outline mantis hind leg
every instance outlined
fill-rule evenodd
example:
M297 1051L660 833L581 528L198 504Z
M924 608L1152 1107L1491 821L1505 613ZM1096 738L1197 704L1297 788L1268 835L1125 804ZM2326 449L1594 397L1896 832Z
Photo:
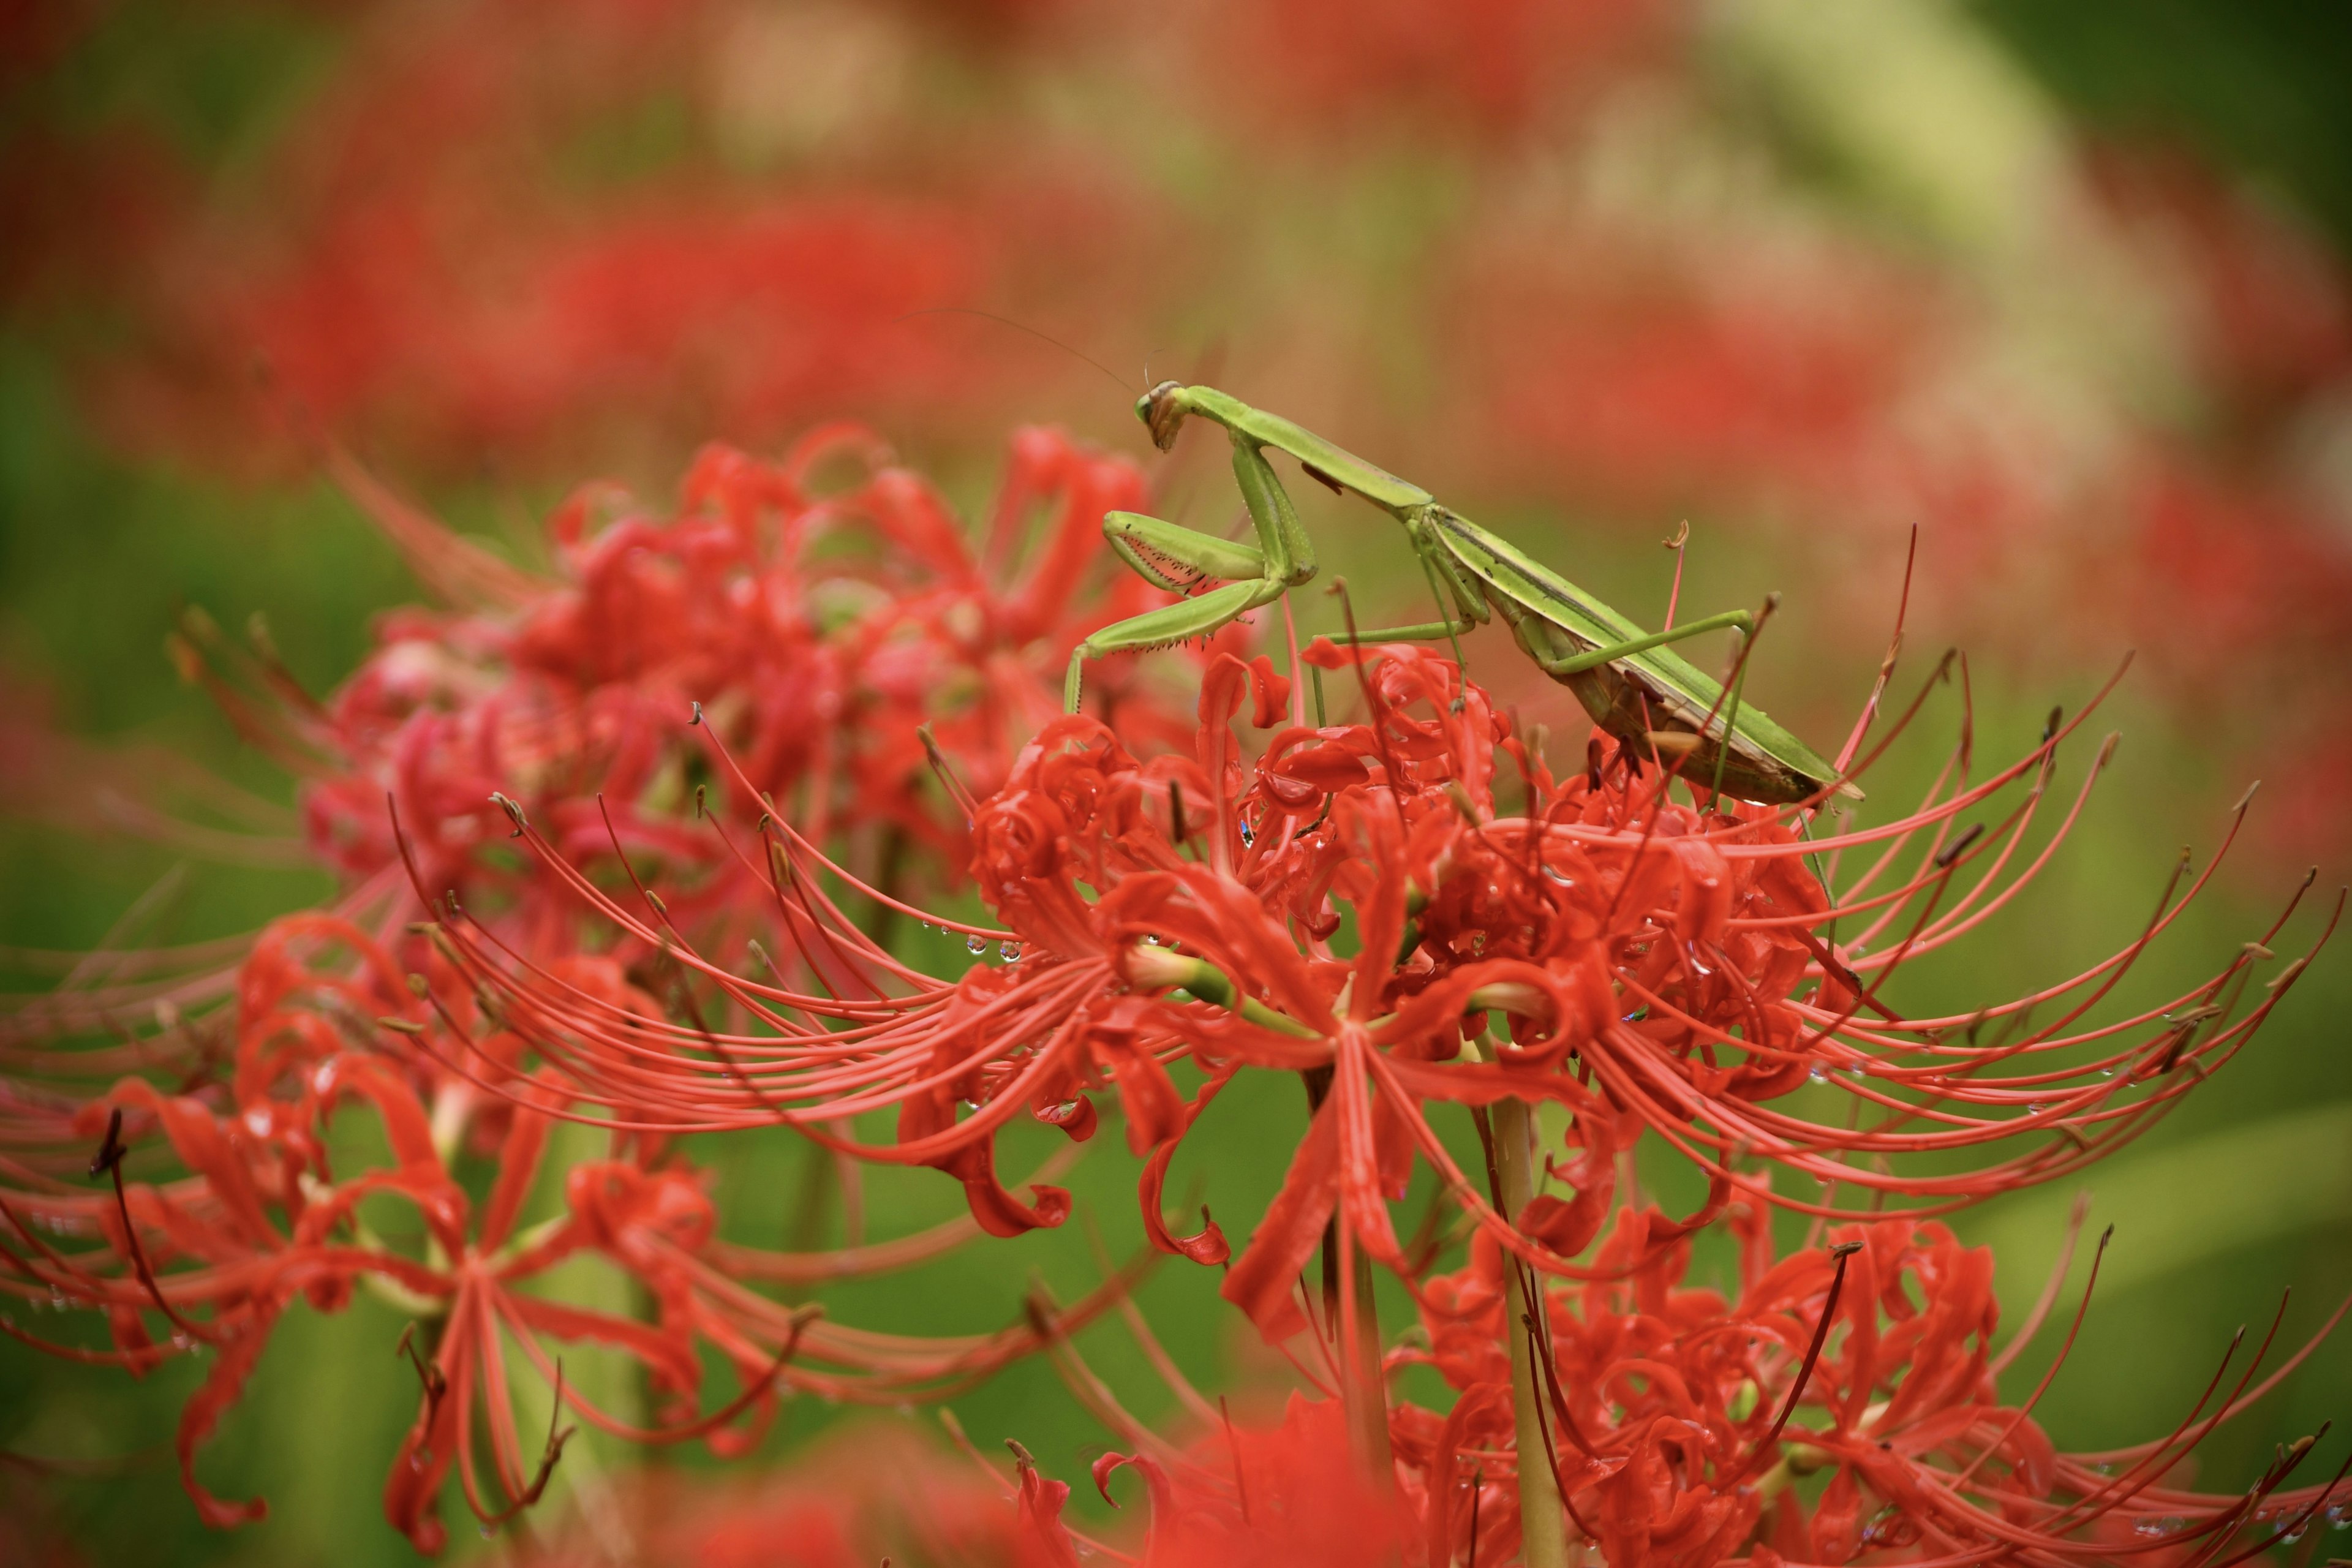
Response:
M1745 634L1753 632L1756 618L1748 612L1736 609L1657 633L1549 658L1531 648L1530 654L1548 675L1562 678L1617 661L1641 652L1708 632L1735 628Z

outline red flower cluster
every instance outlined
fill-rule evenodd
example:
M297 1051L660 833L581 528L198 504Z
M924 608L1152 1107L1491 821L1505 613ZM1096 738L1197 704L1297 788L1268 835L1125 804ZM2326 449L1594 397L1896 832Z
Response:
M2073 1171L2132 1135L2258 1027L2302 965L2291 964L2252 1007L2234 1012L2266 948L2257 943L2164 1005L2093 1025L2085 1017L2210 875L2172 889L2142 940L2066 983L1967 1014L1906 1017L1885 999L1893 973L1995 915L2050 858L2097 770L2046 843L2032 843L2057 751L2082 717L1982 783L1967 783L1962 752L1916 810L1885 826L1816 836L1796 814L1721 801L1675 805L1675 775L1596 735L1586 769L1559 781L1446 658L1399 645L1360 666L1370 721L1306 726L1269 662L1221 658L1204 679L1194 754L1138 762L1091 718L1049 723L974 818L974 878L1005 928L965 928L1018 947L1018 962L941 982L909 972L851 927L814 888L821 856L787 825L762 824L769 890L820 994L742 979L694 954L654 899L640 915L596 889L533 827L530 845L638 942L678 942L682 959L758 1032L654 1026L510 963L461 920L446 927L454 951L584 1096L625 1099L678 1128L823 1122L890 1106L902 1117L897 1145L844 1145L866 1159L942 1165L966 1181L993 1229L1041 1223L986 1179L995 1131L1024 1110L1083 1139L1095 1127L1094 1091L1116 1090L1135 1152L1151 1154L1145 1208L1156 1229L1158 1184L1197 1111L1243 1067L1337 1074L1283 1196L1226 1288L1267 1326L1292 1326L1288 1282L1337 1202L1364 1247L1396 1264L1386 1202L1424 1157L1492 1237L1541 1269L1570 1273L1608 1209L1605 1193L1528 1220L1497 1213L1436 1138L1426 1114L1433 1102L1556 1101L1576 1113L1596 1184L1616 1149L1645 1127L1696 1161L1716 1184L1700 1225L1738 1191L1802 1212L1861 1218L1835 1192L1912 1196L1938 1210ZM1977 1167L1895 1171L1889 1159L1957 1152L2039 1132L2040 1141ZM1856 1116L1804 1114L1776 1104L1811 1080L1835 1087ZM1245 759L1231 730L1244 705L1272 738ZM1818 1200L1775 1191L1762 1172L1776 1166L1820 1184ZM1487 1013L1509 1020L1480 1061L1462 1058ZM1867 856L1865 867L1832 895L1812 869ZM1168 1070L1189 1060L1204 1077L1189 1104ZM1212 1262L1224 1255L1213 1232L1173 1247ZM1349 657L1319 643L1305 662L1346 671Z
M1957 1563L2129 1561L2157 1549L2210 1563L2253 1518L2305 1523L2330 1499L2332 1484L2284 1489L2286 1464L2247 1498L2185 1490L2167 1479L2199 1440L2289 1372L2301 1354L2250 1392L2267 1342L2216 1406L2212 1389L2165 1439L2111 1455L2059 1453L2031 1415L2048 1375L2022 1406L2003 1405L1993 1378L2024 1349L2043 1320L2038 1312L1998 1352L1990 1250L1962 1247L1942 1225L1897 1217L1830 1230L1832 1246L1778 1255L1761 1206L1739 1204L1726 1217L1740 1246L1738 1298L1684 1285L1691 1240L1656 1210L1621 1205L1593 1263L1607 1278L1542 1292L1546 1415L1554 1450L1543 1460L1579 1531L1614 1563L1697 1568L1743 1555L1750 1564L1924 1560ZM1421 1311L1428 1348L1391 1351L1390 1364L1431 1363L1459 1394L1447 1413L1402 1405L1392 1416L1402 1468L1421 1499L1429 1563L1477 1558L1507 1562L1519 1548L1518 1464L1506 1335L1527 1310L1529 1286L1483 1236L1463 1270L1427 1281Z
M848 835L887 885L923 866L951 878L965 856L965 790L992 790L1023 742L1055 711L1055 675L1083 636L1158 596L1132 575L1100 571L1102 513L1145 504L1136 468L1043 427L1019 431L981 538L971 537L943 498L860 426L835 424L812 432L774 465L722 446L706 448L685 478L674 515L649 515L607 487L585 487L554 512L549 529L561 575L547 579L509 567L404 505L337 453L339 476L454 610L394 612L362 668L323 702L300 690L262 642L248 654L194 618L173 646L184 671L210 689L243 733L301 780L301 832L311 854L342 874L351 911L404 918L389 798L424 886L489 913L530 952L562 952L570 921L540 876L506 851L496 792L545 813L565 854L587 862L624 850L657 865L680 918L698 931L725 925L745 886L717 842L689 826L709 772L684 721L696 710L744 757L741 773L717 780L720 800L749 815L761 800L786 802L816 839ZM1172 727L1129 669L1103 685L1104 710L1133 744L1151 750Z
M2259 1520L2306 1520L2336 1493L2286 1486L2305 1443L2234 1500L2166 1484L2189 1446L2247 1399L2253 1372L2160 1442L2110 1456L2063 1457L1992 1379L2041 1322L1994 1352L1990 1256L1962 1248L1932 1215L2078 1169L2137 1134L2251 1038L2307 962L2252 990L2286 915L2207 978L2145 1007L2106 1001L2213 873L2179 871L2139 939L2082 973L2007 1003L1922 1017L1897 1005L1897 973L2011 906L2085 808L2052 787L2084 714L1979 781L1969 723L1916 807L1869 826L1816 799L1769 808L1713 793L1664 731L1630 742L1594 731L1569 772L1449 658L1412 645L1209 658L1186 736L1117 668L1094 684L1104 713L1060 715L1050 697L1069 647L1146 588L1087 598L1104 510L1141 501L1137 471L1048 432L1024 432L982 543L859 429L830 426L772 466L711 447L665 520L578 497L555 520L562 581L528 577L351 479L457 611L396 620L362 673L325 703L198 632L184 652L247 732L306 771L305 828L351 879L343 910L280 921L236 968L234 1005L85 1052L11 1047L0 1103L0 1291L104 1312L112 1343L46 1347L139 1373L176 1353L215 1357L178 1436L184 1480L213 1523L258 1516L203 1489L194 1460L288 1310L379 1293L418 1322L419 1411L386 1484L386 1515L422 1549L438 1548L447 1479L490 1526L538 1500L562 1455L566 1412L625 1437L743 1447L793 1390L887 1403L962 1388L1023 1354L1044 1353L1113 1431L1154 1502L1144 1562L1556 1560L1570 1530L1616 1564L2074 1562L2158 1552L2183 1568L2225 1568ZM768 1294L1063 1222L1071 1202L1044 1170L1020 1196L998 1174L998 1133L1024 1115L1083 1144L1117 1107L1152 1247L1225 1269L1221 1289L1315 1389L1272 1434L1239 1429L1171 1376L1206 1436L1187 1449L1135 1424L1079 1360L1070 1331L1123 1300L1123 1280L992 1335L930 1341L840 1331ZM804 1257L730 1245L681 1134L784 1127L852 1162L933 1167L962 1186L970 1217L905 1241ZM1315 1108L1282 1186L1237 1254L1213 1220L1181 1235L1163 1213L1166 1178L1214 1100L1294 1073ZM1070 1568L1066 1491L1022 1453L1010 1510L969 1524L982 1549ZM641 1368L658 1419L639 1426L566 1384L556 1347L587 1340ZM941 920L901 897L905 851L962 858L996 924ZM1623 1176L1645 1132L1706 1176L1706 1197L1679 1218L1645 1207ZM998 956L941 979L909 964L882 926L932 921ZM590 1259L643 1289L642 1316L561 1301L548 1270ZM1741 1249L1737 1298L1684 1285L1694 1237L1720 1224ZM1370 1284L1377 1261L1414 1301L1422 1337L1384 1350ZM1848 779L1874 760L1892 654L1835 766ZM1457 1392L1445 1412L1393 1402L1387 1373L1428 1363ZM604 1136L540 1195L551 1140L567 1123ZM535 1450L518 1407L526 1377L551 1388L556 1417ZM385 1154L354 1171L332 1126L367 1116ZM1394 1215L1424 1163L1439 1198L1411 1241ZM1777 1251L1780 1212L1809 1215L1834 1245ZM100 987L44 1026L104 1020L127 994ZM1444 1132L1477 1131L1486 1168L1465 1169ZM704 1355L731 1369L731 1396L705 1394ZM1323 1251L1322 1321L1303 1270ZM844 1491L836 1521L879 1495Z
M722 1241L704 1173L660 1134L623 1133L557 1172L553 1212L539 1191L552 1131L588 1110L481 1004L425 933L383 947L346 921L309 914L270 927L240 970L226 1079L173 1094L136 1076L82 1103L12 1080L0 1193L0 1291L41 1307L103 1312L112 1348L48 1342L9 1319L5 1332L70 1359L142 1373L174 1355L209 1356L211 1372L183 1414L177 1442L184 1483L211 1524L261 1518L265 1504L215 1498L194 1476L197 1453L239 1395L282 1313L299 1303L333 1312L363 1288L415 1318L421 1403L386 1484L385 1514L423 1552L446 1540L436 1503L453 1472L473 1513L494 1526L539 1499L569 1429L557 1425L539 1446L518 1426L517 1377L552 1387L559 1409L620 1436L659 1443L701 1438L721 1452L740 1452L775 1415L780 1393L887 1405L966 1387L1039 1346L1044 1330L1024 1322L990 1335L931 1340L837 1328L762 1294L907 1267L969 1239L976 1227L961 1220L901 1241L827 1253L783 1254ZM641 1428L603 1409L562 1379L559 1346L585 1341L642 1367L656 1399L659 1424ZM541 1291L551 1269L584 1256L636 1282L653 1303L649 1319L572 1304ZM548 975L650 1020L663 1009L611 959L573 956L551 962ZM385 1156L362 1169L338 1169L329 1155L331 1130L356 1114L372 1119ZM739 1392L701 1409L706 1346L734 1370ZM1117 1298L1109 1288L1062 1312L1063 1326L1080 1325ZM473 1042L473 1072L462 1078L437 1068L460 1037ZM487 1198L471 1199L466 1179L487 1173ZM70 1177L86 1174L113 1181L96 1194Z

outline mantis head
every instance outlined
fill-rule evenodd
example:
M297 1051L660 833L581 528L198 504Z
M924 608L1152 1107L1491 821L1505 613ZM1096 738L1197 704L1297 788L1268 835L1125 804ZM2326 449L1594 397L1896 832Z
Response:
M1182 384L1171 379L1158 384L1137 401L1136 414L1150 428L1155 446L1164 452L1171 449L1181 423L1189 412L1178 396L1185 390Z

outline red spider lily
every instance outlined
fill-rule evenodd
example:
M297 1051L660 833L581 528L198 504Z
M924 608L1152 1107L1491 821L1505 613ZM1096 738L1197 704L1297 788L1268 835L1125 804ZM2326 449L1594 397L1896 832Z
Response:
M243 734L302 780L299 821L195 770L26 734L6 783L16 800L72 810L208 857L331 865L346 882L331 912L368 925L383 942L411 914L383 805L395 802L425 886L499 916L503 932L535 953L568 952L574 921L563 884L510 853L490 790L511 790L559 826L565 853L592 863L622 850L659 866L676 916L702 936L737 943L761 884L686 817L706 804L680 716L701 711L743 752L748 770L719 779L719 806L755 811L754 795L790 800L814 837L844 837L886 886L927 868L950 875L966 858L968 788L994 789L1024 740L1053 713L1069 647L1101 623L1148 606L1159 594L1129 574L1102 572L1101 513L1142 503L1136 468L1042 427L1015 432L1003 479L978 537L969 538L942 498L856 426L814 431L775 465L714 446L688 471L675 517L647 517L593 486L559 510L550 526L562 575L544 579L506 565L404 504L338 453L330 455L343 481L455 612L403 611L387 617L377 651L326 700L302 691L258 629L246 651L193 616L173 645L185 672L209 688ZM173 1071L193 1086L223 1053L208 1007L236 988L240 940L147 951L127 927L110 952L51 956L68 983L0 1020L0 1051L29 1076L108 1080L126 1071ZM1096 681L1096 700L1131 745L1155 751L1177 733L1149 674L1126 658ZM57 1043L153 1015L160 1024L144 1043L59 1051ZM819 488L819 468L856 470L845 488Z
M491 1526L536 1501L562 1450L558 1426L534 1458L514 1411L515 1350L567 1411L613 1435L655 1443L702 1438L722 1452L740 1451L775 1415L780 1392L888 1404L966 1387L1044 1342L1034 1324L982 1335L919 1340L822 1322L759 1294L756 1284L810 1285L906 1266L974 1235L971 1223L836 1254L788 1255L721 1243L702 1174L657 1138L626 1137L563 1172L562 1210L530 1226L521 1223L556 1122L574 1106L546 1071L528 1068L517 1036L499 1030L423 936L407 938L409 971L350 922L316 915L285 920L265 934L240 973L233 1063L220 1082L178 1095L132 1077L85 1104L8 1084L10 1157L0 1183L0 1292L106 1314L111 1349L48 1343L10 1323L6 1331L68 1358L142 1372L174 1354L213 1354L211 1373L185 1407L177 1441L184 1481L206 1521L220 1526L261 1517L264 1504L218 1500L194 1478L196 1454L238 1396L281 1314L298 1301L336 1311L362 1287L387 1299L423 1324L420 1408L386 1484L386 1516L423 1551L437 1551L446 1537L436 1502L454 1469L469 1509ZM555 1343L595 1344L644 1368L661 1419L650 1428L618 1419L564 1382ZM653 1307L649 1321L568 1303L534 1289L553 1267L581 1255L597 1257L642 1285ZM328 1125L356 1110L373 1115L389 1159L354 1173L330 1167ZM553 967L567 984L653 1015L659 1009L607 959L571 958ZM741 1389L734 1397L698 1412L705 1342L729 1360ZM465 1030L479 1043L475 1081L439 1071L443 1029ZM478 1205L458 1177L467 1150L495 1160L495 1175ZM110 1175L114 1191L93 1193L67 1178L66 1149L79 1141L89 1173ZM388 1203L414 1220L414 1241L386 1240ZM1073 1325L1108 1306L1117 1282L1071 1310ZM127 1182L124 1162L178 1173Z
M680 720L697 704L744 758L740 784L758 796L793 801L812 838L870 831L887 881L908 854L960 861L963 807L941 791L926 748L943 753L956 788L993 789L1022 742L1056 708L1051 669L1096 625L1135 609L1151 591L1121 574L1105 593L1096 572L1104 510L1143 504L1134 466L1036 427L1018 432L982 540L969 539L944 500L859 427L835 424L812 433L774 466L713 446L687 474L674 517L646 516L600 487L581 490L550 521L562 577L546 581L504 566L411 510L338 456L342 479L441 595L470 613L389 616L377 651L325 702L308 698L263 647L245 656L196 622L177 645L184 668L212 689L244 733L303 777L303 834L313 852L373 894L395 858L383 802L394 799L426 884L494 909L533 951L561 951L565 920L533 890L548 880L507 855L491 790L505 790L552 822L567 856L597 860L616 844L660 864L680 918L702 930L740 900L743 880L713 840L679 821L700 800ZM1156 742L1153 704L1129 683L1106 686L1123 730L1141 745ZM818 487L817 470L848 462L864 475L843 489ZM1048 515L1036 547L1022 546L1037 510Z
M2263 1352L2215 1406L2220 1375L2182 1424L2160 1441L2106 1455L2060 1454L2030 1414L2049 1375L2021 1407L2002 1405L1993 1381L2041 1326L2041 1310L1998 1352L1990 1250L1962 1247L1941 1225L1900 1217L1832 1230L1836 1245L1776 1258L1762 1207L1741 1204L1726 1215L1740 1244L1738 1298L1684 1286L1690 1240L1659 1212L1622 1205L1596 1259L1619 1267L1616 1279L1544 1290L1549 1456L1575 1531L1616 1563L1845 1563L1864 1552L1883 1561L2217 1562L2262 1519L2303 1522L2344 1493L2340 1479L2284 1490L2284 1460L2246 1497L2186 1491L2168 1479L2204 1435L2274 1385L2311 1347L2250 1390ZM1464 1269L1428 1281L1421 1300L1428 1349L1391 1352L1391 1364L1430 1363L1460 1393L1449 1414L1402 1405L1392 1415L1400 1466L1423 1507L1426 1561L1507 1561L1518 1546L1517 1447L1501 1339L1524 1309L1502 1250L1480 1237Z
M1024 1110L1082 1138L1093 1130L1092 1092L1115 1088L1145 1169L1143 1204L1156 1243L1213 1263L1227 1256L1215 1227L1181 1241L1159 1224L1160 1184L1194 1113L1243 1067L1336 1074L1283 1190L1224 1288L1277 1338L1302 1325L1290 1285L1338 1211L1340 1246L1402 1266L1388 1208L1423 1157L1492 1239L1546 1273L1586 1279L1609 1270L1576 1261L1607 1212L1614 1154L1649 1129L1709 1173L1713 1194L1687 1227L1717 1215L1734 1194L1827 1217L1864 1217L1840 1189L1942 1210L2075 1170L2134 1135L2246 1041L2303 967L2293 963L2241 1014L2261 943L2164 1004L2095 1025L2086 1017L2212 873L2170 887L2141 940L2072 980L1969 1014L1906 1017L1884 995L1893 972L1996 914L2046 862L2084 804L2079 795L2046 843L2032 845L2056 751L2082 717L1982 783L1969 783L1965 742L1917 809L1885 826L1809 837L1808 812L1669 800L1674 777L1595 739L1589 770L1558 782L1445 658L1407 646L1381 650L1362 674L1376 723L1282 727L1250 763L1236 759L1230 723L1254 689L1258 727L1276 727L1289 694L1269 668L1221 659L1205 680L1195 756L1137 763L1093 720L1056 720L975 815L975 878L1008 929L957 928L1021 945L1020 962L940 982L908 970L850 925L815 884L824 860L782 820L761 824L769 885L791 947L826 984L823 994L740 978L698 952L650 894L641 914L600 891L516 814L532 848L636 942L669 944L734 1022L646 1023L534 967L461 917L441 928L467 974L584 1099L637 1108L609 1125L662 1131L789 1122L862 1159L939 1166L964 1182L984 1226L1003 1233L1059 1220L1058 1193L1024 1206L993 1180L994 1133ZM1503 1215L1444 1149L1426 1106L1554 1100L1573 1112L1576 1197ZM824 1130L843 1117L891 1107L901 1118L896 1144L858 1144ZM1977 1166L1895 1170L1889 1160L1969 1150L2023 1136L2034 1142ZM1849 1099L1853 1118L1781 1108L1811 1079ZM1510 1019L1479 1061L1455 1060L1487 1011ZM1833 896L1810 868L1870 857ZM1189 1058L1207 1078L1189 1107L1168 1068ZM1774 1190L1773 1167L1820 1184L1818 1199ZM1347 657L1321 644L1307 661L1346 669ZM1332 945L1351 910L1355 954Z

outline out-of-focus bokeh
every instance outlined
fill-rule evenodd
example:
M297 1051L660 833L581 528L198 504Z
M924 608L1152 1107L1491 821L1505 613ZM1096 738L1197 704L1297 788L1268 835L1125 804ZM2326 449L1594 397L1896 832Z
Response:
M818 419L859 417L977 507L1013 425L1055 421L1150 462L1164 514L1221 531L1236 509L1215 462L1153 455L1130 410L1149 374L1221 384L1416 479L1647 621L1663 612L1676 526L1692 525L1684 605L1711 610L1784 593L1751 689L1803 731L1836 734L1876 669L1916 530L1906 679L1963 644L1980 751L2016 751L2137 650L2109 721L2127 731L2116 767L2030 912L1929 984L2013 994L2131 938L2184 843L2203 861L2249 782L2265 781L2214 898L2154 958L2202 963L2256 933L2315 863L2324 903L2352 862L2352 29L2325 5L2156 0L2128 8L1876 0L1252 1L1102 7L1046 0L79 3L0 9L0 942L26 990L140 910L137 940L184 942L242 931L329 889L302 865L224 866L149 834L91 781L175 753L277 802L291 796L158 651L185 605L235 626L261 612L296 673L325 690L367 647L370 615L425 593L315 464L322 437L514 561L543 560L541 519L583 479L664 493L704 440L772 452ZM2078 1349L2039 1409L2063 1445L2094 1447L2168 1429L2242 1321L2267 1321L2284 1288L2292 1343L2352 1287L2352 967L2336 950L2248 1053L2089 1184L2117 1237ZM392 1315L367 1304L285 1329L207 1468L277 1505L263 1526L208 1534L180 1499L164 1447L182 1384L147 1385L0 1351L0 1549L100 1562L380 1563L410 1557L377 1512L383 1463L409 1418ZM874 1326L951 1332L1006 1321L1034 1269L1075 1294L1097 1268L1076 1225L831 1299ZM2352 1400L2352 1345L2341 1345L2210 1446L2200 1481L2222 1489ZM958 1404L979 1441L1019 1436L1066 1477L1102 1434L1043 1367L1024 1367ZM1370 604L1419 614L1387 523L1301 497L1327 563ZM2074 1195L2011 1199L1958 1223L1998 1247L2010 1315L2038 1291ZM1145 1289L1181 1362L1210 1381L1248 1372L1235 1322L1170 1264ZM1233 1110L1209 1184L1236 1215L1273 1190L1290 1104ZM730 1160L730 1224L776 1241L807 1162L786 1142ZM1570 705L1485 640L1472 664L1531 716L1566 723ZM1119 1247L1131 1168L1099 1147L1075 1183ZM1089 1352L1139 1411L1169 1407L1133 1345L1108 1330ZM582 1442L557 1489L593 1523L599 1473L635 1457ZM877 1190L877 1229L950 1212L944 1181ZM747 1465L778 1464L831 1416L807 1410Z

